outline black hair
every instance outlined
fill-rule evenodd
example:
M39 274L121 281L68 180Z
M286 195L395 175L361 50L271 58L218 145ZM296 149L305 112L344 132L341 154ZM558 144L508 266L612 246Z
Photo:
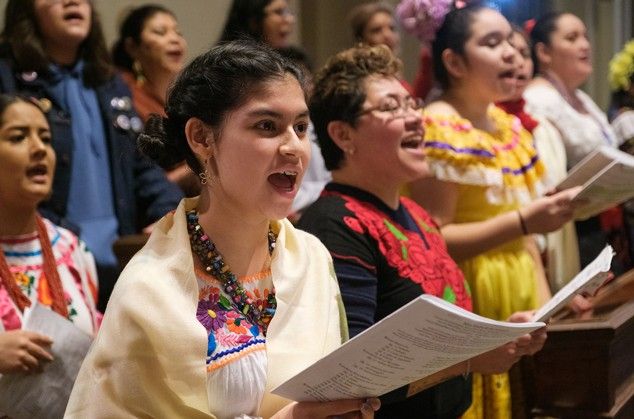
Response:
M138 45L141 41L141 34L148 20L158 13L163 13L168 14L175 18L174 13L168 9L162 6L154 4L148 4L131 10L122 23L119 30L119 37L112 49L112 55L114 64L118 67L132 72L133 59L126 50L125 45L126 39L130 38Z
M229 14L219 41L219 43L223 43L240 39L247 37L259 41L264 41L263 36L263 23L265 16L265 9L273 0L233 0Z
M4 115L8 108L14 104L19 103L25 103L33 106L39 110L44 116L46 116L41 104L37 99L21 95L22 94L8 94L4 93L0 95L0 126L5 124Z
M280 55L296 64L301 68L313 73L313 65L312 61L306 52L306 51L296 46L287 46L280 48L276 48L276 51L280 53Z
M551 34L557 30L557 23L560 17L569 13L561 12L549 12L536 20L535 24L530 33L531 45L531 53L534 65L534 73L539 73L539 62L536 51L536 46L538 43L542 43L546 46L551 46Z
M634 96L627 91L621 90L613 91L611 95L610 108L615 109L627 108L634 109ZM634 85L634 73L630 78L630 83Z
M44 48L44 41L39 30L34 7L35 0L9 0L5 8L4 27L0 36L2 43L0 50L2 55L11 55L15 62L15 69L16 73L31 71L35 71L41 74L48 74L50 61ZM78 57L84 60L85 64L83 72L84 81L91 87L99 86L112 78L114 71L103 34L99 17L91 1L91 23L89 32L86 38L79 47Z
M282 79L287 75L293 76L304 90L304 81L303 74L297 66L263 43L237 41L219 45L197 57L181 72L168 92L165 109L167 117L152 114L146 124L144 133L140 135L138 141L140 150L165 168L185 159L191 169L196 173L201 172L201 166L188 144L185 134L185 125L189 119L196 118L208 125L216 132L220 131L228 113L245 103L253 92L269 81Z
M465 45L472 34L471 28L475 15L482 10L488 8L478 3L473 3L459 9L454 8L446 15L442 24L436 33L436 37L432 44L433 69L435 78L440 84L442 88L446 90L449 86L450 81L449 74L442 60L442 54L447 48L464 57L465 51Z

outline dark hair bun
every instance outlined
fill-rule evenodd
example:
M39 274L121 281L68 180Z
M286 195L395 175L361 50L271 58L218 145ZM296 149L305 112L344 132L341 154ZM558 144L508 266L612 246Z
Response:
M167 119L157 114L151 114L149 118L145 123L144 132L139 135L137 141L138 148L141 152L155 161L162 167L169 168L182 161L185 157L182 152L178 149L176 145L168 136L165 129L165 124L168 123Z

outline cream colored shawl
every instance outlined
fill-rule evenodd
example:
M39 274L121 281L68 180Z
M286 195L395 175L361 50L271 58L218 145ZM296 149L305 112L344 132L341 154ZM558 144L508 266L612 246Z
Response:
M186 226L185 211L196 207L197 199L184 199L176 210L157 223L147 243L133 258L121 274L108 305L102 325L93 345L82 366L72 392L65 416L69 418L128 418L132 417L209 418L214 417L208 406L206 365L207 335L205 329L197 319L198 289ZM324 246L314 237L296 229L285 219L274 223L273 229L278 232L277 246L272 258L272 274L278 306L268 330L266 347L268 360L267 391L260 410L261 416L268 417L289 401L267 393L273 388L330 352L347 339L345 316L330 256Z

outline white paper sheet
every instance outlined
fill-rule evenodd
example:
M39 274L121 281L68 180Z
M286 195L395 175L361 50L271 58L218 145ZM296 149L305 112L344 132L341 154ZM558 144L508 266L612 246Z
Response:
M607 245L600 254L577 275L536 312L533 317L533 321L546 321L551 317L573 298L577 294L585 292L593 296L610 276L610 269L611 263L614 253L612 247Z
M495 321L479 316L431 295L422 295L355 337L333 352L273 390L273 393L297 401L319 401L378 396L427 376L472 357L497 347L522 335L544 326L544 323L512 323Z
M571 169L566 178L556 188L560 190L576 186L583 186L582 190L574 199L584 203L575 210L575 219L585 219L595 215L609 208L621 203L634 196L634 157L621 151L606 146L602 146L594 151Z
M90 347L92 338L76 327L71 322L44 306L36 304L26 313L23 324L23 329L38 332L51 337L53 341L51 351L55 360L45 365L42 373L30 374L8 374L0 377L0 411L14 419L51 419L62 418L76 377L82 362Z

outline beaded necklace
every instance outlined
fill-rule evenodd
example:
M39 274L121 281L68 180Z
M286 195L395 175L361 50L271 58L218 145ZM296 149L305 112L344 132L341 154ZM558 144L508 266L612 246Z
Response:
M256 306L237 279L236 275L231 271L214 244L200 226L196 210L191 210L186 212L187 222L187 227L193 252L197 255L206 272L212 275L220 281L224 290L231 298L232 303L237 310L250 320L252 324L256 324L261 327L264 335L266 335L267 329L276 309L276 302L275 293L271 292L267 298L267 305L265 309L262 304ZM268 237L268 246L269 254L272 255L277 238L269 226Z

